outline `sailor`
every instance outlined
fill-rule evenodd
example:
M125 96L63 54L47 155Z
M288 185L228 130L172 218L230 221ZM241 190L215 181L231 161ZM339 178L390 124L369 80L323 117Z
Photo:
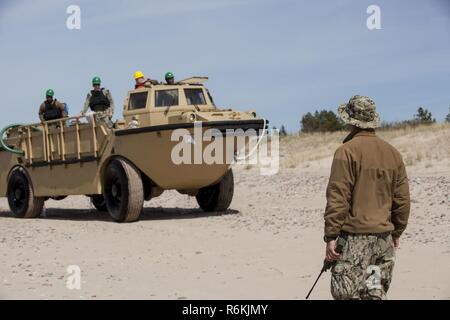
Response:
M358 95L352 97L349 102L340 106L338 110L340 117L350 128L350 133L335 153L326 194L327 204L324 217L325 221L326 260L337 262L332 269L331 292L334 299L385 299L392 279L395 257L395 251L400 242L400 238L408 223L410 207L410 199L408 181L404 163L400 154L395 148L377 136L374 129L380 126L380 118L373 100L367 97ZM336 240L339 236L347 241L340 255L336 250Z
M46 92L46 100L40 105L39 112L39 116L41 123L48 121L55 120L67 117L68 115L66 111L65 105L54 98L54 90L48 89Z
M155 85L158 84L158 81L150 79L146 79L142 71L137 71L134 73L135 83L135 89L138 89L146 87L151 87L151 85Z
M93 89L87 95L81 115L85 115L89 108L92 112L101 113L96 115L97 122L103 122L111 129L113 125L111 118L112 119L114 112L114 102L111 94L109 90L101 87L101 79L96 75L92 80Z
M175 84L175 80L174 75L172 72L167 72L165 75L166 84L170 85L174 85Z

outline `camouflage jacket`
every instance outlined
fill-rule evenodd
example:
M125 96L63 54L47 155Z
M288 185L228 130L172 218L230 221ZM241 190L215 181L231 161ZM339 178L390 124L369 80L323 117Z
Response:
M410 206L410 200L408 180L404 164L400 153L392 146L376 136L374 131L360 130L349 135L342 146L338 148L334 156L331 172L326 194L327 200L326 211L324 215L325 223L325 237L335 237L342 231L353 233L377 233L392 232L393 237L398 238L406 228L409 216Z

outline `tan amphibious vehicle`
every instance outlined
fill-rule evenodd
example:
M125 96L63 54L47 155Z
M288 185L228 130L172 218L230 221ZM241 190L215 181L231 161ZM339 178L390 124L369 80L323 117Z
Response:
M172 85L158 84L130 91L125 99L123 113L124 119L116 121L112 129L98 119L97 114L51 121L41 124L13 125L2 130L0 138L0 197L7 197L12 216L23 218L35 218L41 214L46 200L51 199L60 200L72 195L85 195L90 197L93 204L98 210L108 211L112 218L119 222L129 222L138 220L144 203L170 189L196 197L199 206L206 211L226 211L232 201L234 186L233 175L230 165L239 148L238 137L250 129L260 134L266 130L267 122L251 111L241 112L230 109L220 109L216 107L208 90L204 85L205 77L193 77ZM214 156L215 162L205 158L205 154Z

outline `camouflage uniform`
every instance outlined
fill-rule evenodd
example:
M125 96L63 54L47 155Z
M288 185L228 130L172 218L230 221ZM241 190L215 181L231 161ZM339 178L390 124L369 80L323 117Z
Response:
M104 123L109 127L107 128L111 128L113 127L113 123L110 119L109 114L113 115L114 111L114 102L111 94L109 90L107 89L102 88L101 91L102 93L106 98L109 102L110 105L106 109L103 113L96 114L95 117L97 123ZM83 107L82 112L85 113L91 108L92 109L90 105L92 95L94 91L92 91L88 93Z
M368 235L348 235L346 244L344 247L342 255L332 269L331 287L331 291L333 298L338 300L349 299L358 299L366 300L377 299L384 300L390 285L392 277L395 259L395 251L391 235L382 236Z

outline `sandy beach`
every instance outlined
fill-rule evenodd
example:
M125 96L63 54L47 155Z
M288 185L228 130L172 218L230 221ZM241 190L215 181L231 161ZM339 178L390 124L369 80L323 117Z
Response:
M304 299L320 270L324 256L323 229L323 213L326 203L325 192L332 155L342 136L341 132L326 139L322 136L311 136L307 138L289 137L281 143L282 170L274 176L260 176L258 168L235 167L235 194L231 209L226 214L202 213L193 198L170 191L146 203L140 222L128 224L115 224L107 213L100 213L93 209L85 196L70 197L60 202L47 201L45 215L39 219L21 220L9 217L7 199L0 199L0 299L277 299ZM409 225L398 249L393 281L388 295L390 299L450 299L450 193L449 156L434 158L431 149L439 153L449 145L450 128L446 127L438 130L398 134L390 133L387 137L407 158L411 149L406 147L414 134L419 134L425 147L422 158L407 165L412 198L412 207ZM70 290L66 287L67 269L71 264L81 267L81 290ZM332 299L329 290L330 274L326 273L319 282L310 299ZM315 141L325 147L314 156L308 151L310 141Z

